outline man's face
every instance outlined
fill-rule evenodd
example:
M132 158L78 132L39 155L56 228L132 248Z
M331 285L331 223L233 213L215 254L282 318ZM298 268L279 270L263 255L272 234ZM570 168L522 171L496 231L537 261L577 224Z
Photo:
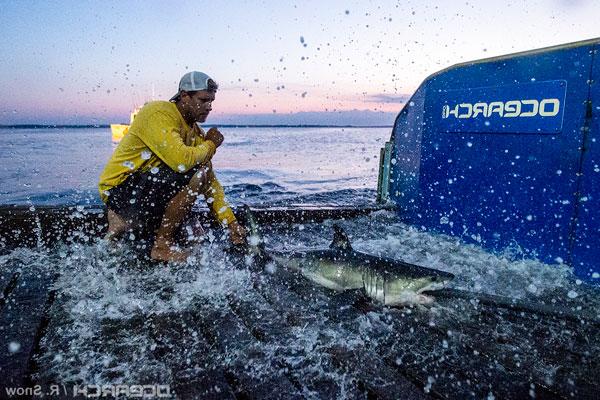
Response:
M199 122L201 123L206 121L208 115L212 109L212 103L215 99L215 92L202 90L204 91L197 91L193 96L188 93L183 93L181 98L185 105L185 109L189 118L195 122Z

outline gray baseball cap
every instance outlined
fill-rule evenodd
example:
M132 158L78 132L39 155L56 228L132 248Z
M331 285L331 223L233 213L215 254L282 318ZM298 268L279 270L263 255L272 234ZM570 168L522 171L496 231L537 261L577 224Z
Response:
M179 90L176 95L174 95L169 101L175 101L180 95L181 91L192 91L207 90L209 80L213 80L208 75L202 72L196 71L192 71L183 75L179 83Z

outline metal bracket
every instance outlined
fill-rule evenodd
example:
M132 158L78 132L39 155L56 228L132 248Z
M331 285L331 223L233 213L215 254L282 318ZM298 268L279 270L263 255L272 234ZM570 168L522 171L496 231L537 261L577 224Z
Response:
M378 180L377 193L377 202L382 203L387 202L389 198L389 185L390 181L391 161L391 157L393 142L386 142L384 146L380 151L380 160Z

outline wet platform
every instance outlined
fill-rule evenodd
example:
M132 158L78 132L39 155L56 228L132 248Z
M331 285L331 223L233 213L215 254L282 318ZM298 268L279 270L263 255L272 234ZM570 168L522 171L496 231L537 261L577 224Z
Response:
M599 393L600 357L597 344L600 340L597 321L509 307L505 304L440 293L432 307L384 308L367 300L360 291L338 293L316 286L295 273L279 268L271 272L251 273L247 291L227 293L225 303L218 306L200 297L182 311L138 314L128 318L104 318L101 323L101 338L97 343L99 353L117 351L134 365L137 360L162 366L137 383L168 382L173 398L225 398L248 399L281 398L454 399L479 398L596 399ZM51 286L57 277L52 271L42 274L18 263L3 265L0 274L0 366L2 398L6 387L47 386L58 383L40 361L46 357L41 341L64 328L62 320L53 318L65 295ZM153 345L143 349L143 358L127 342L140 333L151 336ZM172 295L167 291L162 295L166 298ZM117 367L107 362L107 369Z

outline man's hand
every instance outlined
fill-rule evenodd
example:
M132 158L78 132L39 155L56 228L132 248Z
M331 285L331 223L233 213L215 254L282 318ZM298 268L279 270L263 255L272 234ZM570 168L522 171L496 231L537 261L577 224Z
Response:
M231 242L235 246L246 245L246 232L245 228L236 221L234 221L228 225L229 233Z
M207 131L205 136L206 140L209 140L213 142L217 148L221 145L224 139L223 135L222 135L216 127L212 127Z

